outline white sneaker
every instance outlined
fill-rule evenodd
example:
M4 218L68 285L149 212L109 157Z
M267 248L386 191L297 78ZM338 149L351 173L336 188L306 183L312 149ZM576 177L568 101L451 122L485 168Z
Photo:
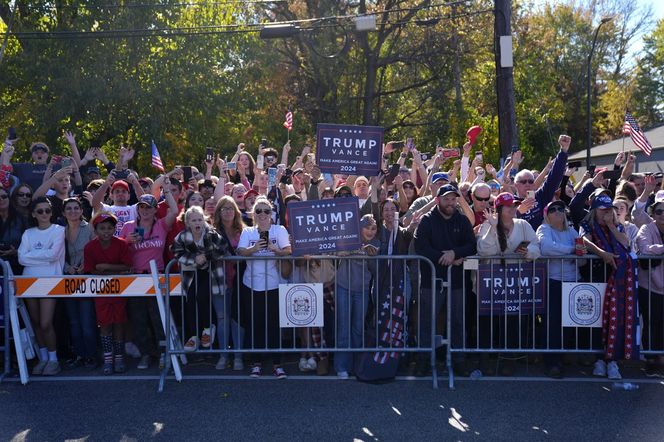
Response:
M184 347L184 351L187 352L193 352L197 350L199 345L199 341L197 336L193 336L185 343Z
M235 371L240 371L244 370L243 358L237 356L234 358L233 369Z
M212 344L214 343L216 332L216 327L213 323L210 328L204 328L201 337L201 346L204 348L211 348Z
M43 372L48 362L47 360L41 360L33 367L32 371L32 375L42 375Z
M47 376L52 376L58 374L61 370L60 365L58 361L48 361L42 372L42 375Z
M225 370L227 365L227 360L226 355L221 354L219 359L215 367L215 369L220 370Z
M308 370L313 371L317 369L317 363L314 357L311 357L307 360L307 364Z
M347 371L341 371L337 373L337 375L338 379L343 380L347 380L349 379L349 375Z
M149 368L150 362L150 356L148 355L142 355L139 362L137 366L137 369L139 369L143 370Z
M125 353L129 356L136 359L141 358L141 353L137 346L133 343L133 342L129 341L125 343Z
M311 370L308 368L307 359L303 357L301 357L298 364L299 370L303 372Z
M605 377L607 374L607 367L605 361L601 360L597 360L594 365L593 374L595 376L601 377Z
M612 380L618 380L622 379L622 378L617 362L613 361L610 361L607 367L607 370L608 378Z

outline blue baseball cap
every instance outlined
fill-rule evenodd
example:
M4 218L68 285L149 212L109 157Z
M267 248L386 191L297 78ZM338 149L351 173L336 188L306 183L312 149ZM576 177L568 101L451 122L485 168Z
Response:
M458 189L454 186L450 184L447 184L440 187L437 193L438 198L439 197L443 197L451 193L454 193L457 197L460 196Z
M450 181L449 178L448 174L443 172L437 172L432 175L432 183L435 183L440 180L445 180L448 182Z
M604 194L602 194L595 197L592 202L591 209L607 209L615 207L611 198Z

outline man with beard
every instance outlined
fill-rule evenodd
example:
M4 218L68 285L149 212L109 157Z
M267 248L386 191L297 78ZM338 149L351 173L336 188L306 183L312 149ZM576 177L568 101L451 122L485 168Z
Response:
M463 345L463 302L464 298L462 286L463 270L461 264L464 257L475 255L477 250L472 225L466 216L460 213L457 208L459 192L453 185L447 184L438 188L435 207L423 217L415 234L414 241L416 254L427 257L435 266L436 277L447 281L448 267L453 265L451 275L452 322L454 341L454 346L458 348ZM444 304L443 287L432 287L430 267L426 265L420 266L422 285L420 300L421 306L419 312L420 320L417 332L421 347L431 346L431 309L435 307L437 317ZM427 371L427 357L424 355L418 358L417 375L424 375ZM465 287L470 287L468 280ZM431 305L435 298L435 304Z

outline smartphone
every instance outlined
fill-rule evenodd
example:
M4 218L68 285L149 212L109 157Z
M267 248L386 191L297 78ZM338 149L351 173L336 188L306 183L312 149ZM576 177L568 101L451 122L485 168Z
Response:
M458 149L442 149L442 154L443 158L455 158L460 156L460 153Z
M529 191L527 191L527 197L530 198L535 199L535 191L531 190Z
M268 169L268 186L271 187L275 186L276 184L277 168L271 167L269 168Z
M138 225L135 229L135 233L140 237L141 241L144 239L144 228L139 226Z
M407 150L411 150L415 148L414 141L413 143L413 138L410 138L410 137L406 139L405 146L409 149Z
M481 152L477 152L479 153L476 153L476 158L480 160L481 162L483 159L483 154Z
M523 241L518 245L517 249L522 248L527 248L530 243L529 241Z
M260 145L260 148L265 149L267 149L268 145L267 139L266 138L262 138Z
M227 169L230 170L235 170L237 169L236 162L228 162L227 165Z
M428 159L428 155L426 154L421 154L421 157L422 161L426 161Z
M264 232L259 232L259 239L265 241L266 245L266 249L269 241L269 231L262 231Z
M97 139L92 139L90 142L90 148L100 148L101 146L101 142Z
M582 161L571 161L573 162L568 162L567 167L571 169L573 168L577 169L582 166Z
M401 149L404 147L405 143L402 141L395 141L391 143L393 147L394 150Z
M515 177L517 173L517 169L510 169L509 174L510 177L513 178Z
M211 162L213 161L214 153L212 148L208 147L206 149L206 162Z
M258 154L256 160L256 166L257 168L262 170L264 167L264 155L260 154Z
M516 146L512 146L511 148L511 152L514 153L520 150L518 146L514 145Z
M70 167L71 165L71 159L66 157L62 159L62 166L63 168Z
M115 169L114 171L113 169L113 175L114 175L116 179L122 179L122 180L126 179L129 175L129 170L127 169L119 170Z
M596 165L592 164L587 166L587 170L591 176L593 176L595 175Z
M9 140L13 140L17 139L17 135L16 131L14 127L9 127L8 130L8 138Z
M620 179L622 172L621 170L614 170L608 171L608 170L603 172L603 179L616 180Z
M189 182L193 175L192 167L190 166L184 166L182 167L183 175L183 179L185 183Z

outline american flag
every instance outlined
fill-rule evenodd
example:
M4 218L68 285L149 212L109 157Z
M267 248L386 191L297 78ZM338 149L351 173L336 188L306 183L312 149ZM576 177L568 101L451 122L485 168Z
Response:
M623 134L629 134L633 142L648 156L650 156L652 151L652 147L641 130L638 124L631 114L628 111L625 115L625 122L623 126Z
M152 139L151 148L151 162L152 166L158 169L163 173L165 172L157 147L153 140Z
M289 131L291 131L293 127L293 115L290 106L289 106L288 110L285 115L285 120L283 124L284 127Z

